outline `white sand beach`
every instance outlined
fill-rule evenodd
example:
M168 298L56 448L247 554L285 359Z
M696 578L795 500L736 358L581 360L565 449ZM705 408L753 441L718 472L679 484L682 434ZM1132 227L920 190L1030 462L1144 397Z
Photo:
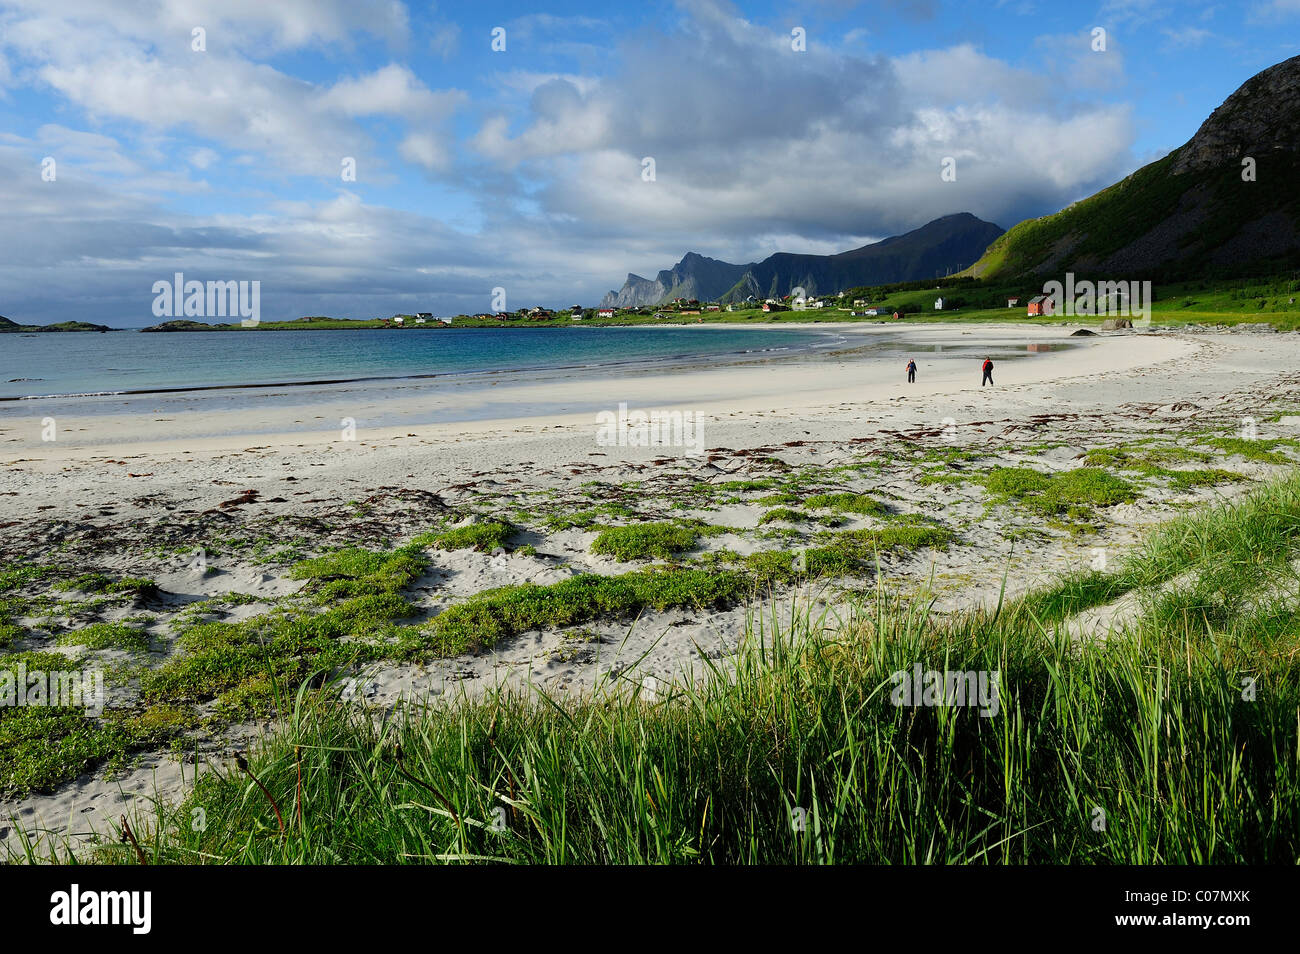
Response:
M1117 334L1070 339L1068 329L946 324L908 328L921 373L910 387L902 370L851 354L732 365L671 375L645 373L534 384L513 380L493 389L492 401L522 409L542 404L679 410L702 419L704 454L692 456L678 448L609 446L596 443L596 422L589 411L368 429L368 408L342 393L305 411L289 401L253 414L196 407L164 421L142 412L58 419L58 441L41 441L43 407L6 408L0 419L0 536L8 560L56 556L68 541L114 541L95 550L93 570L155 579L167 597L155 631L165 641L168 617L192 601L234 592L257 598L231 608L228 620L250 616L300 588L280 567L248 559L207 539L215 514L227 528L275 535L286 518L339 524L322 545L401 543L420 528L426 500L460 518L530 508L578 509L604 500L601 488L634 483L644 518L696 517L724 530L700 541L701 550L745 552L798 542L795 529L774 544L761 520L765 507L747 500L697 507L677 490L701 482L756 480L788 468L823 475L828 484L880 496L899 512L940 520L957 535L952 546L882 558L879 576L909 593L932 587L938 610L995 598L1005 575L1009 591L1022 591L1046 574L1086 565L1099 548L1118 555L1150 525L1205 500L1242 493L1270 467L1235 458L1216 463L1247 479L1183 492L1152 486L1133 502L1109 508L1095 532L1059 532L1031 513L988 505L976 488L921 479L935 470L927 449L960 449L1003 465L1058 470L1076 467L1087 450L1148 438L1178 441L1185 432L1257 420L1261 434L1300 435L1279 409L1300 408L1300 334ZM356 698L382 710L402 697L444 699L507 682L552 693L587 692L634 667L636 681L699 678L707 660L724 660L742 638L754 605L701 614L680 608L631 620L597 620L577 631L530 631L485 651L421 664L376 666L360 676ZM536 553L438 551L413 593L430 614L492 586L555 582L581 572L615 575L630 566L590 552L594 529L525 533ZM0 804L0 816L76 838L114 818L133 798L182 795L196 768L157 752L111 777L101 770L52 792ZM919 349L965 339L1002 349L1055 340L1076 346L999 363L993 388L979 387L979 361L956 363ZM439 401L446 409L483 400L452 385L441 390L393 388L384 401ZM830 606L847 597L827 585L775 596ZM174 544L217 550L208 575L195 574ZM243 743L259 726L242 724L206 747L213 758ZM849 339L898 331L873 325L842 329ZM337 423L355 419L355 440L344 440ZM867 519L849 515L845 527L867 526ZM149 551L166 537L172 553Z

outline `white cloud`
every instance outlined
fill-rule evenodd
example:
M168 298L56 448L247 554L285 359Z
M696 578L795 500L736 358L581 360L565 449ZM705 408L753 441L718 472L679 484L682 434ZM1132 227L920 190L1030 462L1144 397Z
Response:
M1265 0L1265 2L1256 3L1252 10L1252 18L1256 21L1263 21L1278 20L1288 17L1300 15L1300 0Z
M405 159L430 171L445 170L450 164L450 153L446 146L446 141L431 133L411 133L399 144L399 153Z
M433 29L429 42L429 48L433 54L445 60L450 59L458 51L461 32L461 27L453 22L440 24Z
M191 165L197 169L204 170L210 167L220 159L220 155L214 150L205 147L201 147L190 151L187 158Z
M321 44L347 44L355 33L365 33L399 45L409 37L409 24L405 6L396 0L194 0L60 0L55 11L47 0L7 0L6 6L17 10L28 34L53 28L47 39L56 42L60 31L75 32L78 27L91 27L103 38L113 35L145 40L165 51L169 46L190 50L192 28L201 27L207 32L209 52L268 45L273 49L292 49Z
M266 314L380 314L420 304L422 310L483 310L494 286L506 286L513 303L591 301L631 270L653 272L689 248L732 261L753 261L777 250L834 251L911 228L941 215L967 210L1004 225L1087 194L1132 169L1133 124L1128 108L1078 96L1078 80L1093 92L1123 80L1121 52L1090 54L1086 33L1040 39L1031 64L1008 64L967 43L892 58L871 52L868 36L848 51L828 45L797 55L783 29L762 28L712 0L685 0L675 26L638 32L621 47L603 49L613 69L594 75L514 68L481 80L500 94L467 144L457 143L451 120L470 106L466 93L429 86L398 61L326 83L309 82L247 57L249 37L266 37L270 50L347 43L358 30L397 44L410 40L404 13L388 3L161 0L154 5L66 0L53 15L32 0L7 20L0 48L58 102L83 111L95 133L50 124L31 140L0 134L0 200L9 228L0 231L0 298L11 316L34 312L51 321L49 288L58 287L60 301L95 300L112 319L147 318L151 282L179 268L213 277L262 279ZM208 186L186 177L237 173L248 180L318 174L337 190L340 157L353 155L371 183L386 158L370 139L381 130L392 134L397 159L466 189L476 202L470 231L412 212L369 205L360 190L313 201L271 195L257 215L178 215L166 200ZM511 52L605 39L607 23L537 15L509 23ZM33 161L53 149L61 157L58 187L46 188ZM189 25L201 18L209 32L206 54L189 51ZM957 182L940 181L940 159L958 158ZM657 180L642 180L642 156L656 158Z
M1088 32L1040 39L1032 66L1010 66L967 44L890 59L822 50L816 56L791 52L786 34L756 26L705 0L693 0L680 34L643 37L617 52L623 68L584 89L559 76L537 84L522 115L497 115L484 120L470 146L505 170L517 170L542 211L580 223L583 229L625 235L630 225L662 235L678 231L712 236L709 249L746 230L759 235L803 234L811 242L830 236L891 234L961 210L1010 226L1028 210L1069 202L1128 171L1135 132L1128 108L1077 98L1078 85L1105 88L1123 80L1121 52L1092 53ZM945 155L959 158L958 182L942 183L939 164ZM641 179L641 157L656 159L656 181Z
M400 119L424 137L435 131L467 98L458 90L430 90L407 68L394 63L324 88L243 57L239 49L260 49L263 38L282 47L346 41L359 30L400 40L406 29L405 9L395 3L289 0L273 4L248 0L169 0L158 4L153 16L142 15L140 4L70 0L54 14L29 0L20 0L19 12L8 17L0 46L33 65L31 74L37 82L84 110L91 121L130 120L154 135L173 133L210 140L211 146L262 156L262 168L270 175L336 175L340 156L365 156L369 168L382 170L384 163L358 119L380 115ZM207 51L191 50L189 24L203 24L207 32Z
M1165 28L1161 31L1167 38L1170 47L1185 49L1191 49L1199 47L1214 36L1213 32L1206 29L1190 26L1176 29Z

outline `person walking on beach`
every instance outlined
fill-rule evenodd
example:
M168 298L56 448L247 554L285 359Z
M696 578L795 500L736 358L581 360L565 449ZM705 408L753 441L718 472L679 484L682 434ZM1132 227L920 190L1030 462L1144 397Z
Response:
M908 383L914 383L916 375L916 362L910 358L906 368L908 379Z
M982 388L985 384L992 386L993 384L992 372L994 366L991 358L987 357L982 366L983 375L981 385Z

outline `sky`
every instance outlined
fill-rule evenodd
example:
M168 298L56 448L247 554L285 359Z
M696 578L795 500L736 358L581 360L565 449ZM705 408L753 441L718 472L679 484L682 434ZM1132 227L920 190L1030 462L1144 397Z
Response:
M1186 142L1210 112L1250 76L1300 51L1300 0L1237 0L1203 3L1150 0L777 0L641 0L635 3L353 0L0 0L0 314L24 324L83 319L126 328L154 323L154 284L160 280L259 281L263 321L314 315L365 318L420 311L447 315L535 305L593 304L632 273L650 277L691 251L732 262L755 262L776 251L827 253L853 248L963 210L1007 228L1085 197Z

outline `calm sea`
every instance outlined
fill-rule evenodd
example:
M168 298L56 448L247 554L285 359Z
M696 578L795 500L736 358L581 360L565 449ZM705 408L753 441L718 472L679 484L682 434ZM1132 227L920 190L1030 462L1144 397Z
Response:
M143 333L139 332L0 334L0 401L37 397L166 393L199 389L310 386L389 379L415 379L492 372L509 375L557 369L598 374L610 369L713 362L731 356L776 357L833 348L844 343L844 335L828 331L709 328L588 328L215 332Z

